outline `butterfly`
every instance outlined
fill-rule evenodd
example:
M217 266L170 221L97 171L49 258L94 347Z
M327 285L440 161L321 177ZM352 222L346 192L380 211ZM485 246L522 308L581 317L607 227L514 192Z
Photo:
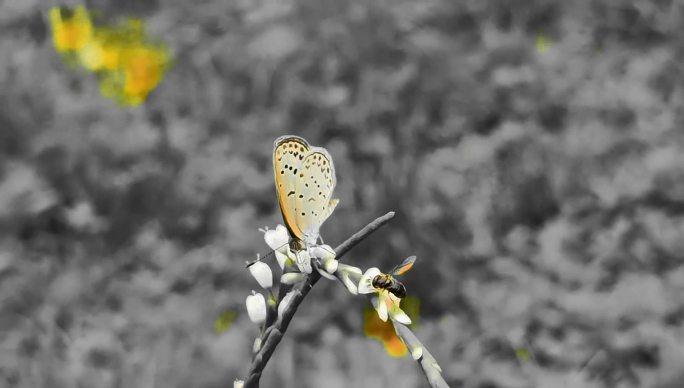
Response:
M301 250L316 245L320 236L319 231L321 226L334 210L340 200L331 198L336 182L335 171L331 155L324 148L312 146L303 138L292 135L279 137L274 143L273 160L275 182L278 200L283 219L292 239L291 245L294 250Z

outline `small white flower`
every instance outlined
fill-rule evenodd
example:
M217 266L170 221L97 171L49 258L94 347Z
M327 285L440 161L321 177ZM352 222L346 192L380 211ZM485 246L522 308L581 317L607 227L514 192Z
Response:
M325 259L322 263L323 265L323 269L330 274L334 274L337 270L339 266L339 262L334 258L326 260Z
M278 306L278 319L280 320L284 312L288 307L290 304L295 293L295 289L286 294L280 302Z
M318 271L323 277L333 280L334 278L333 274L337 271L338 263L335 252L331 246L327 245L321 245L310 248L310 256L319 260L320 265L316 267Z
M405 325L410 325L412 322L409 316L399 308L400 301L397 297L396 304L396 309L390 312L390 316L392 319Z
M411 319L400 309L400 299L396 296L385 289L375 288L372 284L373 279L377 276L382 274L378 268L373 267L367 270L360 278L358 286L358 292L362 294L368 294L375 293L376 295L371 296L371 302L376 310L381 320L386 321L388 317L396 321L407 325L411 324Z
M357 288L358 278L361 276L362 272L359 268L351 266L344 264L338 264L338 268L335 274L338 278L353 295L356 295L358 292Z
M388 315L388 308L386 303L381 303L379 297L375 296L376 297L371 297L371 303L376 310L378 314L378 315L382 321L387 321Z
M276 259L281 270L283 270L285 266L286 261L288 260L288 256L278 251L275 251L275 253Z
M269 266L265 263L261 261L255 261L249 268L249 270L252 275L257 281L262 288L266 289L270 289L273 284L273 277L272 272Z
M317 245L310 249L312 257L315 257L324 261L332 259L335 259L336 255L334 249L328 245Z
M282 254L287 255L289 251L289 235L286 227L280 224L273 230L267 230L264 234L264 238L266 242L272 250L279 252Z
M362 275L358 285L358 292L362 294L366 294L375 292L379 291L374 287L372 285L372 280L378 275L382 274L380 270L376 266L369 269Z
M291 285L302 281L306 278L306 274L305 274L298 272L293 272L289 273L286 273L281 276L280 281L282 283L287 285Z
M248 314L251 321L255 323L260 324L265 321L266 315L266 303L265 299L263 295L252 290L252 295L247 296L246 301L246 305Z
M311 258L310 254L305 250L301 250L303 251L298 251L294 253L295 258L295 262L300 271L307 274L312 274Z
M243 388L244 386L244 381L237 379L233 381L235 382L234 383L233 388Z

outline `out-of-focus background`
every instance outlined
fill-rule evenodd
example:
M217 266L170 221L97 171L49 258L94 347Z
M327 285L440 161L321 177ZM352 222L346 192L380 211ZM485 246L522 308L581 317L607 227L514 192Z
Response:
M293 133L330 150L337 168L339 206L321 230L326 243L335 245L376 217L393 209L396 219L353 250L344 260L352 265L387 269L413 253L420 259L403 281L421 305L415 331L438 360L451 387L639 387L676 388L684 385L684 134L684 8L679 1L433 0L260 0L148 1L94 0L83 4L104 22L140 18L150 38L165 45L174 56L159 85L139 104L127 107L101 94L98 76L65 59L55 48L49 16L51 6L78 4L30 0L0 1L0 387L226 387L246 373L257 328L248 320L243 300L257 284L244 268L245 261L269 250L257 228L282 222L276 203L271 164L272 140ZM262 387L420 387L426 385L413 359L389 357L381 343L363 334L364 298L351 296L339 283L321 281L302 305L263 376Z

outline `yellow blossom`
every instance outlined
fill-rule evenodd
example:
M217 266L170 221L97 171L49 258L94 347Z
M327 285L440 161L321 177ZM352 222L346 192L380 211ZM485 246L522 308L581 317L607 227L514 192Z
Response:
M408 353L407 347L396 333L393 324L389 321L383 321L373 308L367 307L363 311L364 327L364 332L366 336L376 339L382 342L387 354L393 357L405 357ZM406 310L414 321L418 319L419 307L420 303L417 297L409 296L403 299Z
M88 11L82 6L77 6L72 10L62 7L52 7L49 12L49 17L52 28L53 43L57 51L61 53L80 50L88 44L93 34L93 26Z
M393 357L405 357L408 353L407 347L405 345L397 335L391 322L381 320L373 308L365 308L363 313L364 321L364 332L366 336L376 339L382 342L388 354Z

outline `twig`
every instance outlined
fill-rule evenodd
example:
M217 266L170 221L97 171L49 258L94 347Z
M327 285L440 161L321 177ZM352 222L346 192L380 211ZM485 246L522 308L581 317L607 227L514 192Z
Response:
M392 321L397 335L401 338L408 348L413 358L417 361L425 375L429 383L432 388L450 388L441 375L442 370L433 356L408 327L399 322Z
M315 271L308 276L306 280L295 286L293 297L289 305L284 311L282 315L272 326L268 328L264 334L261 348L254 358L250 367L249 375L244 385L245 388L258 388L260 379L262 372L283 336L287 329L298 307L311 289L322 276ZM393 218L396 213L390 212L373 221L335 248L336 258L339 260L343 255L373 232L382 226Z

